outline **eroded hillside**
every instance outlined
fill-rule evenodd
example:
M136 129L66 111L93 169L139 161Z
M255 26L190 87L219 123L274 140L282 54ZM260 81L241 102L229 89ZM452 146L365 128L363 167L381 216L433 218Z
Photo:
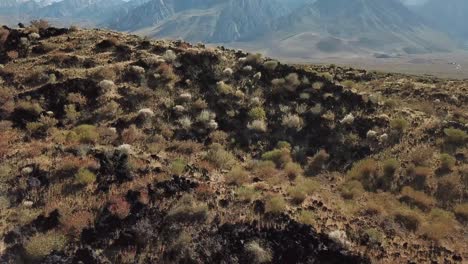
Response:
M64 263L229 263L372 263L432 262L461 263L467 259L468 182L467 145L468 102L466 82L374 73L337 67L291 66L254 54L181 42L155 41L109 31L49 28L44 23L22 29L1 29L0 34L0 150L1 262Z

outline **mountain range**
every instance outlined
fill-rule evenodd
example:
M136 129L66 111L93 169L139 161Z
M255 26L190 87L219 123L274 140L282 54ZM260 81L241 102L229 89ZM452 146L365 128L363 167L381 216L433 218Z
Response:
M464 0L452 0L448 1L430 0L422 3L405 1L414 5L404 5L401 0L213 0L135 0L131 1L115 0L64 0L60 1L46 0L3 0L0 4L0 15L16 14L18 18L44 18L61 24L81 24L108 28L121 31L126 31L157 38L181 39L194 42L200 41L210 43L256 46L286 55L305 56L310 52L329 54L352 53L423 53L455 50L460 47L462 43L468 39L468 30L464 25L464 15L468 10L468 3Z

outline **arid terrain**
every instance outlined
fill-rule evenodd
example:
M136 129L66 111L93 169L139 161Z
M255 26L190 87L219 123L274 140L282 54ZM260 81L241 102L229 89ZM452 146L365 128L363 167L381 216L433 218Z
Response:
M177 41L151 40L132 35L101 30L49 27L44 21L38 21L22 29L0 28L0 263L357 263L467 263L468 256L468 81L369 71L331 65L288 65L258 54Z

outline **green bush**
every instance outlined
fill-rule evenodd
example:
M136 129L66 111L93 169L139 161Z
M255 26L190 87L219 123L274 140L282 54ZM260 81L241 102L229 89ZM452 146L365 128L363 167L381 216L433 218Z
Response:
M348 171L348 178L353 180L357 180L361 182L363 186L366 190L373 190L374 188L378 170L378 164L375 160L371 159L364 159L354 164L350 171Z
M89 170L85 168L80 168L76 174L75 175L75 179L77 183L85 185L91 184L95 182L96 180L96 175L92 172Z
M235 194L238 199L245 202L250 202L257 198L259 196L259 192L257 191L252 187L241 186L236 189Z
M323 149L319 151L313 156L314 157L308 158L307 167L307 173L311 175L314 175L320 172L323 168L326 162L329 159L330 155Z
M261 107L253 107L248 113L249 118L252 120L265 120L266 118L266 114L265 110Z
M421 229L421 231L424 235L426 237L432 240L438 241L439 240L449 236L455 232L456 221L453 213L437 208L432 209L425 223Z
M408 126L408 122L404 119L400 118L395 118L390 121L390 127L400 133L405 131Z
M251 263L257 264L266 263L270 263L272 260L272 255L271 251L267 248L262 247L257 241L251 241L245 245L245 250L247 254L252 262Z
M241 167L240 166L236 166L231 169L231 170L226 176L226 180L228 184L230 184L240 186L248 182L249 180L249 173Z
M84 124L74 128L72 131L76 134L76 139L81 143L87 144L87 143L91 144L96 143L99 139L99 134L97 128L92 125Z
M265 212L269 213L278 214L279 214L285 211L287 207L287 205L282 195L272 195L268 197L267 198L265 202Z
M175 159L177 160L172 161L170 167L170 172L175 175L177 175L179 176L183 174L185 170L185 168L187 164L184 160L180 159Z
M273 161L276 165L278 167L283 167L288 163L292 161L291 155L289 150L284 148L280 149L276 149L269 151L265 153L261 156L262 160L266 160Z
M210 147L206 156L206 159L217 167L223 169L229 169L233 167L237 162L236 159L233 154L225 150L220 144L216 143L215 143L210 146Z
M208 208L207 204L196 201L193 196L189 195L183 195L178 201L169 211L166 217L171 221L182 222L203 222L207 219L208 215Z
M429 196L422 192L418 191L416 191L412 188L408 186L403 187L403 188L401 192L401 196L400 200L412 206L418 207L420 209L424 211L427 211L435 205L435 199L430 196Z
M364 191L364 189L360 181L355 180L351 180L344 183L339 187L339 191L341 195L344 199L354 199L361 195Z
M303 170L299 163L289 162L285 165L284 170L284 172L286 175L290 180L294 180L295 179L303 174Z
M26 241L24 245L25 252L28 258L34 261L38 261L49 254L53 251L59 251L63 249L67 243L67 239L64 235L57 232L52 231L47 233L37 233Z
M463 145L468 137L468 135L463 131L459 129L451 128L447 128L443 130L446 137L446 143L453 145Z
M304 187L296 185L297 186L293 186L289 187L287 192L293 203L297 204L301 204L307 197L307 192L306 192Z
M450 155L446 153L444 153L440 155L440 168L445 171L451 171L455 165L456 161L456 159Z

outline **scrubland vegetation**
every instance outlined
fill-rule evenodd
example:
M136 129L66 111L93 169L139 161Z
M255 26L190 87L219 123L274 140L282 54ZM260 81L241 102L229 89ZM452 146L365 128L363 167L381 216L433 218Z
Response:
M34 22L31 26L18 30L0 29L0 179L1 263L12 263L16 260L50 263L86 262L137 263L147 262L164 263L310 263L326 257L339 263L363 263L376 260L393 263L417 260L423 262L466 261L468 208L468 102L466 82L374 73L334 66L289 66L260 55L175 41L151 41L133 36L98 30L54 29L41 22ZM319 243L326 247L308 248Z

